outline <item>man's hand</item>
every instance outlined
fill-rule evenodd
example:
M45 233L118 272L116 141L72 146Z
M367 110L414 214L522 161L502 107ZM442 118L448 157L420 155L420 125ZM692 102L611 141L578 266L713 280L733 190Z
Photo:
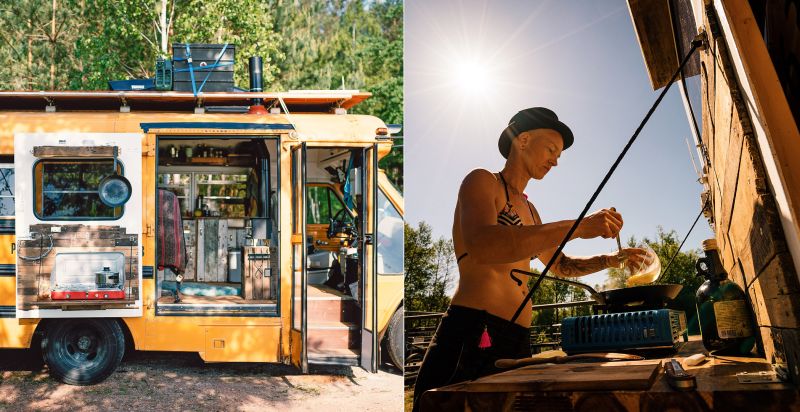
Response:
M599 237L608 239L616 237L623 225L622 215L611 209L602 209L585 217L581 222L576 230L576 237L584 239L589 239Z
M646 267L652 263L652 258L650 257L645 249L637 248L625 248L620 251L615 252L611 255L612 259L608 267L621 268L628 267L634 269L641 267Z

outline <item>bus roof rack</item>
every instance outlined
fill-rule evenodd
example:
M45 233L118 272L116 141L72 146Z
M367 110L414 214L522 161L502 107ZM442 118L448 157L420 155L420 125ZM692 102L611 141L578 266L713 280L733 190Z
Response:
M370 97L372 93L353 90L317 90L297 91L293 90L288 92L215 92L201 93L196 96L189 92L167 91L163 92L141 91L0 91L0 111L55 111L56 107L60 111L116 111L126 105L133 111L192 112L196 107L215 106L248 106L253 98L262 98L266 107L278 106L278 99L281 97L292 113L329 113L339 107L348 109Z

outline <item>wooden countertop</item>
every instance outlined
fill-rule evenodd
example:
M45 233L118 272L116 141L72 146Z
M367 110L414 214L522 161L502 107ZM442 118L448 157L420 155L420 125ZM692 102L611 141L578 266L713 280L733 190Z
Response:
M736 374L742 372L772 371L772 367L765 359L721 356L708 358L705 363L685 369L696 377L697 390L688 392L679 392L669 386L662 367L658 367L654 379L647 381L647 367L653 368L668 358L637 361L529 366L429 391L423 395L420 406L422 411L458 411L462 410L483 411L517 410L578 411L696 411L719 410L730 412L741 410L764 411L800 410L800 398L796 387L789 383L739 383ZM680 360L693 354L705 352L699 337L693 337L672 358ZM586 371L589 382L573 382L560 370L566 367L577 369L582 366ZM541 381L537 384L524 381L534 375ZM626 374L630 374L630 382L622 379ZM565 377L548 380L549 375ZM597 385L590 385L594 378ZM632 382L638 378L638 385Z

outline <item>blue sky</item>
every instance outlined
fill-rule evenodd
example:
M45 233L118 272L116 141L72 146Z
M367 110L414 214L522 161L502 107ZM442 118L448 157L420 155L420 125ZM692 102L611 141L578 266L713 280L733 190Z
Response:
M451 237L453 212L461 179L473 168L502 169L504 160L497 150L497 137L512 115L524 107L543 106L553 109L575 134L575 145L562 154L559 164L542 181L532 181L525 190L545 221L575 219L660 92L651 88L625 0L570 1L439 1L405 0L405 112L404 129L406 221L413 225L423 220L432 226L436 236ZM617 207L625 221L621 237L655 237L658 225L684 236L699 212L702 187L697 181L685 139L693 140L676 84L660 105L592 208ZM588 255L616 250L614 239L572 240L564 250L571 255ZM699 248L702 240L713 236L706 220L701 219L684 248ZM583 279L591 285L602 283L606 276L604 272ZM698 78L688 80L693 95L698 95ZM699 103L694 106L699 117Z

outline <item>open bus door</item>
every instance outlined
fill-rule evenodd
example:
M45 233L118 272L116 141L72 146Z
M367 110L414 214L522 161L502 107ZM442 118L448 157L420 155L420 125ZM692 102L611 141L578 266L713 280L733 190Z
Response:
M363 257L362 262L362 281L363 287L361 292L362 310L361 337L361 367L375 374L378 368L378 354L377 301L377 262L376 243L377 226L378 162L378 156L377 143L363 150L363 161L364 167L361 168L363 191L363 203L365 210L361 217L361 241Z
M307 267L306 262L307 258L306 221L306 143L293 148L291 153L292 203L292 234L291 238L292 250L292 300L291 308L292 318L290 338L291 356L291 361L293 365L301 369L303 373L308 373L307 332Z

